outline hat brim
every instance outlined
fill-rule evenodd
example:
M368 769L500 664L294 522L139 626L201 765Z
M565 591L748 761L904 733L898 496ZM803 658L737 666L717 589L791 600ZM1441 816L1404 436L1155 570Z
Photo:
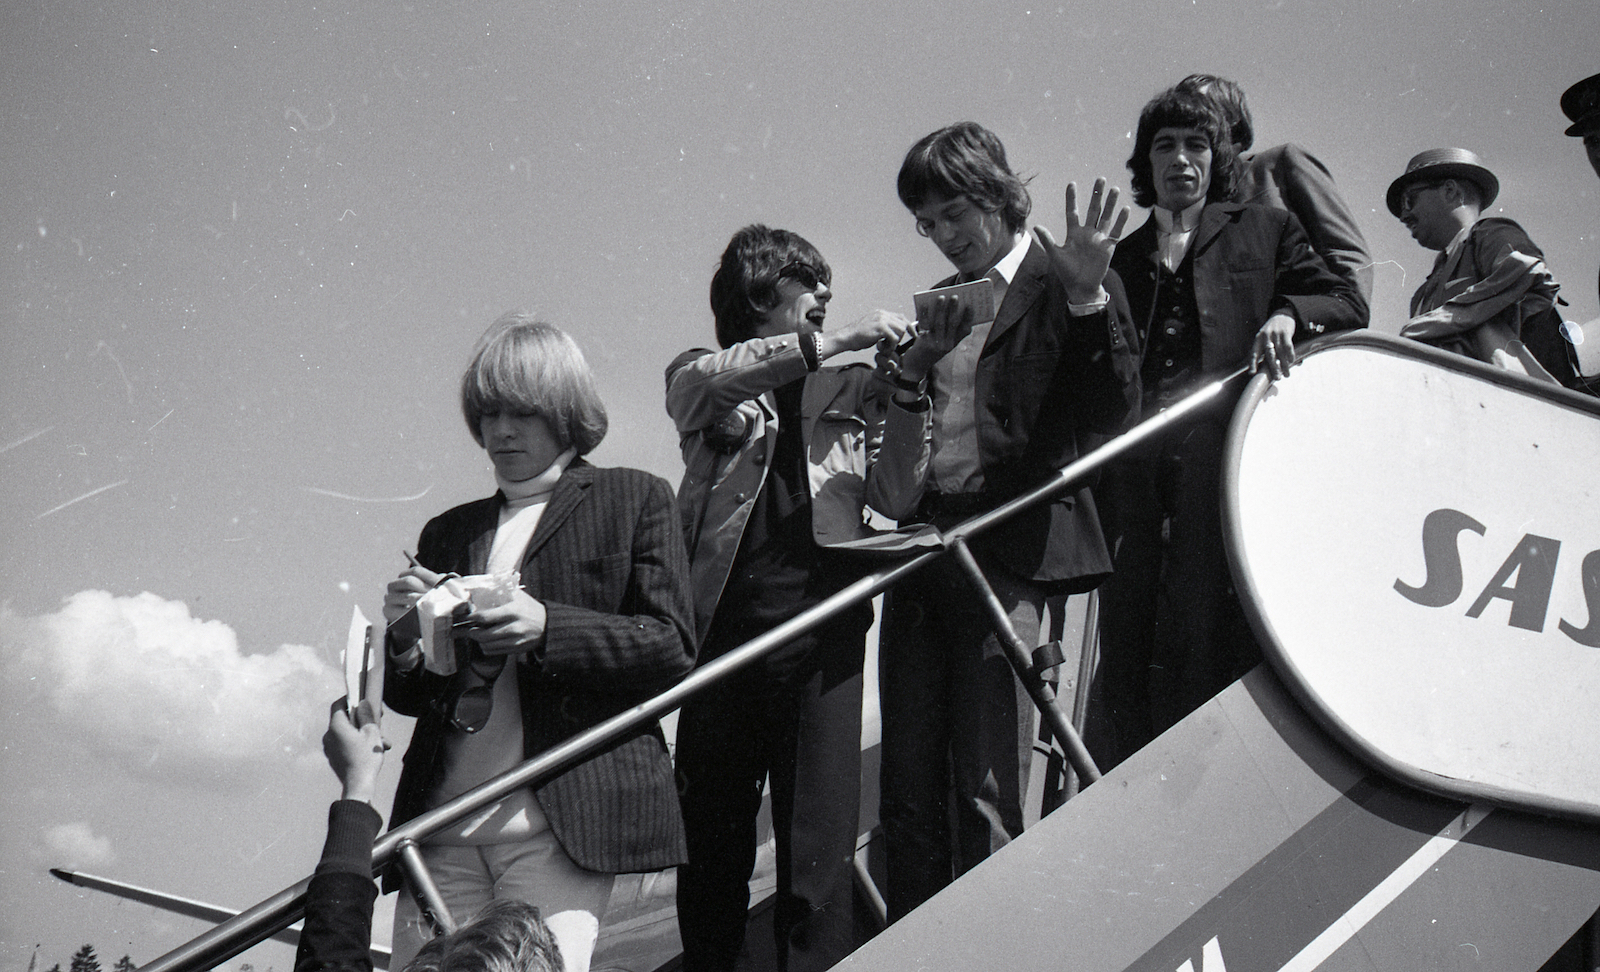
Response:
M1401 198L1406 188L1420 182L1437 182L1449 179L1461 179L1471 182L1479 188L1483 197L1482 208L1487 209L1497 197L1499 189L1498 179L1486 168L1462 162L1442 162L1423 167L1406 173L1393 181L1386 194L1386 203L1392 214L1398 218L1401 214Z

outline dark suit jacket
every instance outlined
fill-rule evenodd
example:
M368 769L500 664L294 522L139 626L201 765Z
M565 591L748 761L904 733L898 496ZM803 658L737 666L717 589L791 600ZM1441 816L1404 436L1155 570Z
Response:
M547 608L547 629L542 647L524 655L518 665L525 751L529 757L670 687L693 667L696 646L686 558L671 490L666 482L639 470L595 467L578 459L563 474L535 530L522 566L523 589ZM685 858L683 830L670 759L659 727L653 725L537 787L536 793L553 831L568 855L585 869L604 872L650 871L675 865ZM384 700L394 711L418 717L396 795L392 825L419 815L441 776L445 719L438 704L449 681L418 666L410 674L387 670ZM430 570L483 573L503 498L498 495L451 509L423 527L417 559Z
M1060 256L1034 237L998 311L977 365L975 397L980 459L987 496L1001 502L1033 487L1110 436L1120 433L1138 419L1139 385L1127 301L1116 273L1108 273L1104 285L1111 299L1105 311L1081 317L1070 316ZM1112 569L1088 486L1022 514L974 541L974 549L996 558L1018 575L1071 592L1093 589Z
M1292 212L1300 222L1314 248L1333 272L1345 278L1357 287L1364 300L1370 300L1372 285L1372 258L1354 215L1340 195L1328 170L1320 161L1298 145L1284 143L1241 158L1240 175L1233 202L1257 204Z
M1201 332L1203 378L1210 381L1248 363L1256 334L1276 309L1290 308L1297 319L1296 342L1327 332L1367 326L1368 306L1353 283L1331 272L1312 248L1297 219L1288 211L1247 204L1216 203L1205 206L1188 254L1194 259L1193 279ZM1146 348L1153 316L1159 254L1156 223L1153 216L1118 245L1111 264L1124 281L1141 350Z

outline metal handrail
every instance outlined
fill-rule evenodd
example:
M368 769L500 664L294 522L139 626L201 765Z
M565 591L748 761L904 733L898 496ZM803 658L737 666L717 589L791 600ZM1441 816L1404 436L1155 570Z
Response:
M689 697L762 658L789 641L882 592L944 554L1040 502L1053 498L1212 403L1246 368L1211 383L1057 471L1056 475L1017 497L940 533L943 545L864 576L818 604L694 671L673 687L529 759L510 770L383 834L373 846L374 870L388 865L404 842L417 842L526 785L536 785L592 756L625 735L680 707ZM302 917L309 877L266 899L199 936L140 967L139 972L197 972L219 964L288 927ZM1067 755L1081 779L1098 779L1099 772L1078 739L1076 746L1067 745ZM1075 730L1064 739L1077 740Z

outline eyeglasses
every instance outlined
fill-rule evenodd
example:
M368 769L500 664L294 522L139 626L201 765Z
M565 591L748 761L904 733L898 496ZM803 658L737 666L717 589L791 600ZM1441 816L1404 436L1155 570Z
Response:
M1428 191L1441 188L1442 183L1428 183L1415 185L1407 188L1402 194L1400 201L1400 211L1403 213L1414 208L1421 194Z
M827 284L831 276L827 271L802 261L792 261L780 269L777 277L794 279L804 287L811 290L816 290L819 285Z
M949 224L955 224L964 221L971 213L974 207L969 203L958 208L948 207L938 214L938 218ZM934 233L937 227L937 219L928 217L922 217L915 220L915 228L917 233L924 238L930 238Z

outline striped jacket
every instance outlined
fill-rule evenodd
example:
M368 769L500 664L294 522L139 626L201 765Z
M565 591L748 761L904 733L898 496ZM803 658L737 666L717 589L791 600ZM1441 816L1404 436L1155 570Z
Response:
M531 539L522 564L523 589L547 608L547 628L542 647L522 656L518 664L526 755L532 756L647 699L681 679L694 666L695 644L687 565L671 489L665 481L636 469L598 468L577 459L560 479ZM651 726L535 788L554 834L570 857L584 869L612 873L656 870L676 865L685 858L684 836L670 758L659 726ZM386 672L384 700L393 710L417 718L395 800L391 827L421 814L442 773L445 718L440 705L448 680L418 667L411 672ZM432 571L484 572L502 501L500 494L451 509L423 527L417 559Z

